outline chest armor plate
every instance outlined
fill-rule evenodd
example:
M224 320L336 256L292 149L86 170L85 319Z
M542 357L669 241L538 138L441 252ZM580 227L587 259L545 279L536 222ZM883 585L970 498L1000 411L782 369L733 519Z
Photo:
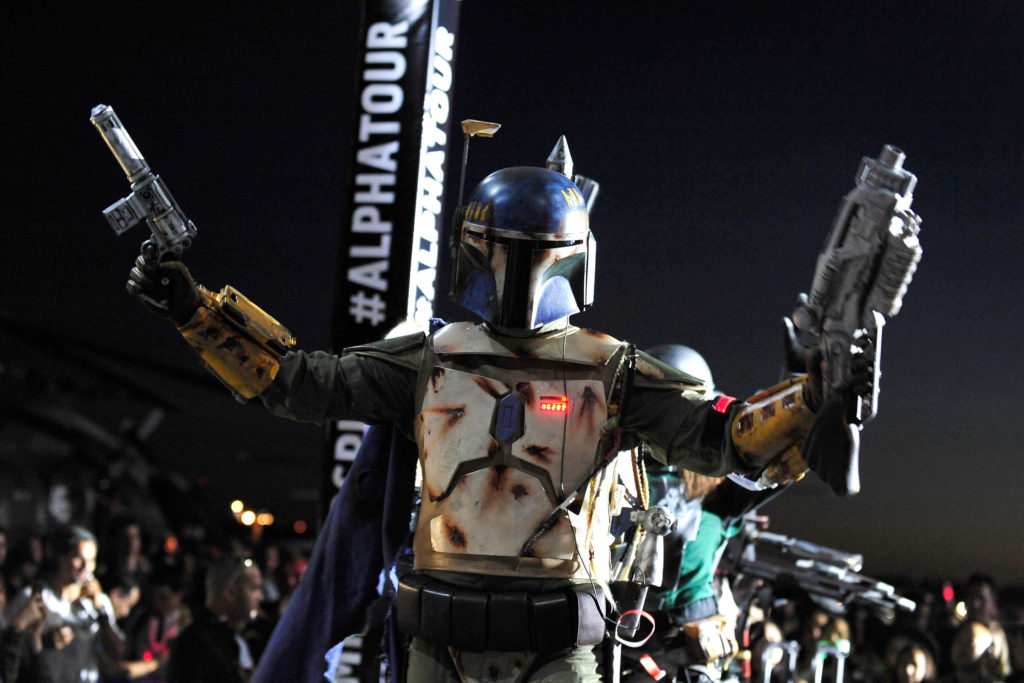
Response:
M609 414L608 398L615 371L608 364L623 345L607 336L571 329L565 340L564 359L562 336L552 339L513 340L493 337L473 325L452 325L438 333L434 341L435 358L424 388L415 430L423 476L421 509L414 546L417 567L488 573L568 577L576 573L577 524L559 514L553 527L540 531L560 503L590 480L602 462L602 443Z

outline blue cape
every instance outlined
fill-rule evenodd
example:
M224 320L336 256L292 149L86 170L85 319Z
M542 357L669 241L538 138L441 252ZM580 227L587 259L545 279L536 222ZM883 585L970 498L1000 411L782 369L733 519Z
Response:
M326 669L325 655L330 649L350 635L360 633L366 625L366 608L380 596L378 585L382 570L390 568L409 537L417 457L416 446L391 426L369 428L339 492L334 498L302 579L272 634L252 679L253 683L275 683L281 681L304 683L323 683ZM405 649L392 629L386 639L389 659L395 663Z

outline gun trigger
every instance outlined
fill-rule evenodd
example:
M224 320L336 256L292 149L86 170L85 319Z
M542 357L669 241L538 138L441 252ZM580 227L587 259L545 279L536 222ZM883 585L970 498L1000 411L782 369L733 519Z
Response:
M138 294L137 298L148 306L162 313L169 311L169 305L165 302L160 302L144 294Z

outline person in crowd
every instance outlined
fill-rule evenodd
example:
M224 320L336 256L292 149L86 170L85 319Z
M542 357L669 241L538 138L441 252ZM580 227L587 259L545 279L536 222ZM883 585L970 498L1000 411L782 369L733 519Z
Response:
M150 576L150 595L148 603L134 613L125 629L127 641L124 658L116 662L107 662L104 670L104 682L111 683L134 680L150 683L163 683L166 679L164 671L168 658L171 643L189 623L189 613L184 604L184 575L179 566L164 564L156 564Z
M999 663L998 672L1000 676L1005 677L1011 673L1010 650L1007 636L1001 623L997 591L995 581L990 575L979 573L970 574L967 582L965 602L967 621L981 623L987 627L993 639L995 651L999 653Z
M991 630L984 624L974 621L965 623L957 632L952 643L950 655L953 672L941 679L941 683L1001 683L1004 679L1001 663L1002 654Z
M149 604L140 615L129 637L129 651L132 656L145 659L166 660L174 640L191 622L191 615L184 601L186 589L184 570L178 565L162 565L156 567L151 575L151 594Z
M1007 680L1024 680L1024 586L1019 586L1014 591L1004 591L1000 596L1001 610L1003 621L1007 634L1011 666L1014 672Z
M43 561L44 549L43 537L35 534L25 536L12 545L7 555L3 570L7 583L9 593L13 594L28 586L37 578Z
M923 681L936 679L940 676L938 668L938 642L928 630L918 626L919 621L915 616L885 628L885 638L879 643L865 643L865 647L872 647L880 664L880 674L886 683L893 683L897 681L918 680Z
M892 667L887 673L887 680L896 683L927 683L936 680L937 672L935 657L930 647L922 641L917 641L907 644L896 656Z
M282 596L277 583L276 574L281 565L281 550L279 546L273 543L265 542L258 547L256 558L263 576L263 589L265 602L272 603L275 609Z
M845 653L850 652L850 627L845 618L827 610L808 605L800 621L800 630L796 638L800 647L798 661L798 680L802 683L818 680L819 675L828 680L833 680L835 676L836 658L832 655L819 662L817 655L820 649L834 648ZM822 667L824 673L820 675L817 667Z
M6 527L0 525L0 576L5 572L9 541Z
M105 555L102 569L101 578L115 577L132 579L139 587L140 595L143 600L148 597L148 576L151 570L151 561L144 551L143 531L137 520L130 515L120 515L111 521L108 529L109 547Z
M41 573L41 581L24 589L10 602L7 614L18 614L28 602L41 599L46 609L38 658L41 679L57 683L99 680L99 657L119 659L123 649L123 636L116 625L113 605L94 575L98 548L96 537L82 526L67 526L56 529L49 538L49 555Z
M113 607L113 613L118 626L123 632L127 632L134 613L141 601L141 591L138 582L130 576L115 576L110 577L105 583L110 600Z
M167 682L172 683L201 683L205 681L220 683L239 683L249 680L256 663L248 645L242 636L244 629L257 615L260 603L263 599L262 576L258 566L252 559L236 557L229 554L215 561L208 569L205 582L205 605L197 611L191 624L181 632L171 647L167 668Z
M770 672L770 680L786 680L789 673L788 655L785 650L778 646L783 642L783 633L776 623L770 620L759 619L749 626L749 681L761 681L768 680L765 673Z
M301 553L291 552L284 558L278 571L278 577L277 582L281 597L283 598L291 595L297 587L307 567L308 561Z
M47 615L47 610L40 593L35 591L28 600L23 602L21 607L7 617L3 612L6 604L6 587L0 575L0 681L7 683L15 683L40 680L38 668L38 654L42 648L42 632Z

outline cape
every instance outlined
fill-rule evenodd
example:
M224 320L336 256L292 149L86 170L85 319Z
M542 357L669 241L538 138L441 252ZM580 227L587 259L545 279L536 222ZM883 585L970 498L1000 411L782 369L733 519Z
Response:
M292 681L303 683L323 683L327 664L325 657L332 648L350 635L361 633L367 624L367 608L382 595L378 588L383 570L392 568L402 548L408 545L414 491L417 450L415 444L390 426L368 427L352 466L332 503L302 579L274 630L254 674L253 683ZM388 629L386 647L389 659L397 670L404 648L396 631Z

